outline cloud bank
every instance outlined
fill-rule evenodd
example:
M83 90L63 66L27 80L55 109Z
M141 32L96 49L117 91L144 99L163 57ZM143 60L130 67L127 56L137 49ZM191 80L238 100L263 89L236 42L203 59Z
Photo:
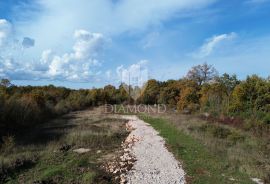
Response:
M98 54L103 48L105 41L105 39L103 35L99 33L91 33L85 30L80 29L75 31L73 36L75 41L71 52L67 52L62 55L55 54L51 49L45 50L42 53L38 61L34 61L18 62L15 57L14 53L10 56L0 57L0 77L11 78L15 80L38 80L43 79L63 81L75 81L84 82L93 80L96 74L95 69L99 67L101 63L98 59ZM25 37L22 42L22 48L28 48L35 46L35 40Z
M29 79L33 79L37 80L42 79L66 81L90 81L100 72L96 70L101 64L99 57L99 52L104 49L105 37L114 37L126 33L143 32L153 26L162 26L163 22L175 16L182 17L191 16L200 10L215 2L217 0L151 0L147 1L141 0L118 1L104 0L81 0L77 1L67 0L38 0L33 3L25 3L16 5L12 21L13 25L6 20L0 19L0 45L5 46L6 53L0 53L1 59L1 68L0 75L14 80ZM149 36L148 40L143 43L145 48L150 48L158 35L156 33ZM7 48L7 41L11 46ZM70 37L73 33L73 39Z

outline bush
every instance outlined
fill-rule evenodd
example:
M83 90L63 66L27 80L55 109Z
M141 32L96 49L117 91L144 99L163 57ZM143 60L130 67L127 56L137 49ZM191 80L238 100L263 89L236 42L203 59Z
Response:
M270 113L267 113L263 119L263 122L268 125L270 125Z
M200 131L207 132L214 136L215 137L223 139L227 138L231 133L230 129L219 126L220 125L204 124L206 125L202 125L199 129Z
M219 126L214 126L211 131L214 137L215 137L223 139L227 138L231 133L231 132L228 128L224 128Z
M15 140L14 136L9 136L11 135L2 137L2 142L3 142L1 146L1 151L5 153L9 153L12 152L13 149L15 145Z
M229 134L228 139L234 143L241 141L244 141L245 140L245 136L241 135L240 132L236 131L232 131L230 135Z

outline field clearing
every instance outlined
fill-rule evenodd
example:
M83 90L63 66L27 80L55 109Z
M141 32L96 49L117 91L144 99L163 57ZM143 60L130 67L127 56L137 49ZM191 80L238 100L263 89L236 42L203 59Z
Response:
M96 108L98 109L74 112L52 121L45 124L33 131L26 134L18 139L11 136L7 137L4 144L1 149L0 158L0 183L33 183L37 184L42 183L117 183L112 175L104 171L101 167L107 160L113 160L121 154L121 143L127 137L128 133L125 128L126 120L121 119L116 115L106 115L101 112L100 108ZM80 154L73 151L80 148L88 149L88 152Z

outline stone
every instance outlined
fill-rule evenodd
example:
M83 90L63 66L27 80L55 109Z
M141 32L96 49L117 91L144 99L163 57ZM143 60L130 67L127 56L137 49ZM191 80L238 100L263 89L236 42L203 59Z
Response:
M90 149L82 148L78 148L80 149L76 149L72 151L80 154L86 153L90 151Z

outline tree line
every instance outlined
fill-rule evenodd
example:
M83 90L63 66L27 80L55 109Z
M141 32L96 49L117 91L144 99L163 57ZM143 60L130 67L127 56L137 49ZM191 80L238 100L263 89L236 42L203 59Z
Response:
M132 103L155 104L166 104L171 109L187 113L206 112L215 117L240 117L249 121L248 127L270 127L270 82L269 78L263 78L256 75L249 76L244 80L239 80L236 75L223 74L221 77L213 66L204 63L204 64L192 67L185 77L178 80L170 80L162 82L154 79L149 80L144 91L136 102L132 101L125 88L123 83L117 88L109 84L103 88L85 90L74 90L62 87L56 87L52 85L35 87L31 86L18 86L12 85L10 81L6 79L2 79L0 83L0 135L9 132L15 131L23 127L31 127L37 125L57 116L67 113L71 111L84 109L90 107L106 104L125 104Z
M16 86L11 84L9 80L3 78L0 82L0 135L12 133L25 127L29 128L61 115L65 114L71 111L81 110L90 107L102 105L108 103L115 103L119 104L123 102L127 99L127 94L124 94L124 89L121 88L117 89L113 86L107 86L101 89L79 90L74 90L62 87L56 87L52 85L44 86Z
M237 123L237 120L241 120L241 127L248 129L261 130L260 133L265 130L269 132L270 124L270 77L266 78L263 78L256 75L247 76L245 80L239 80L236 75L230 75L226 73L219 76L217 70L212 66L205 63L204 64L192 67L185 77L179 80L169 80L165 82L161 82L154 80L148 81L147 89L145 90L140 99L142 103L150 103L148 104L161 103L166 104L170 107L174 108L181 112L191 113L202 112L219 120L223 120L228 122Z

